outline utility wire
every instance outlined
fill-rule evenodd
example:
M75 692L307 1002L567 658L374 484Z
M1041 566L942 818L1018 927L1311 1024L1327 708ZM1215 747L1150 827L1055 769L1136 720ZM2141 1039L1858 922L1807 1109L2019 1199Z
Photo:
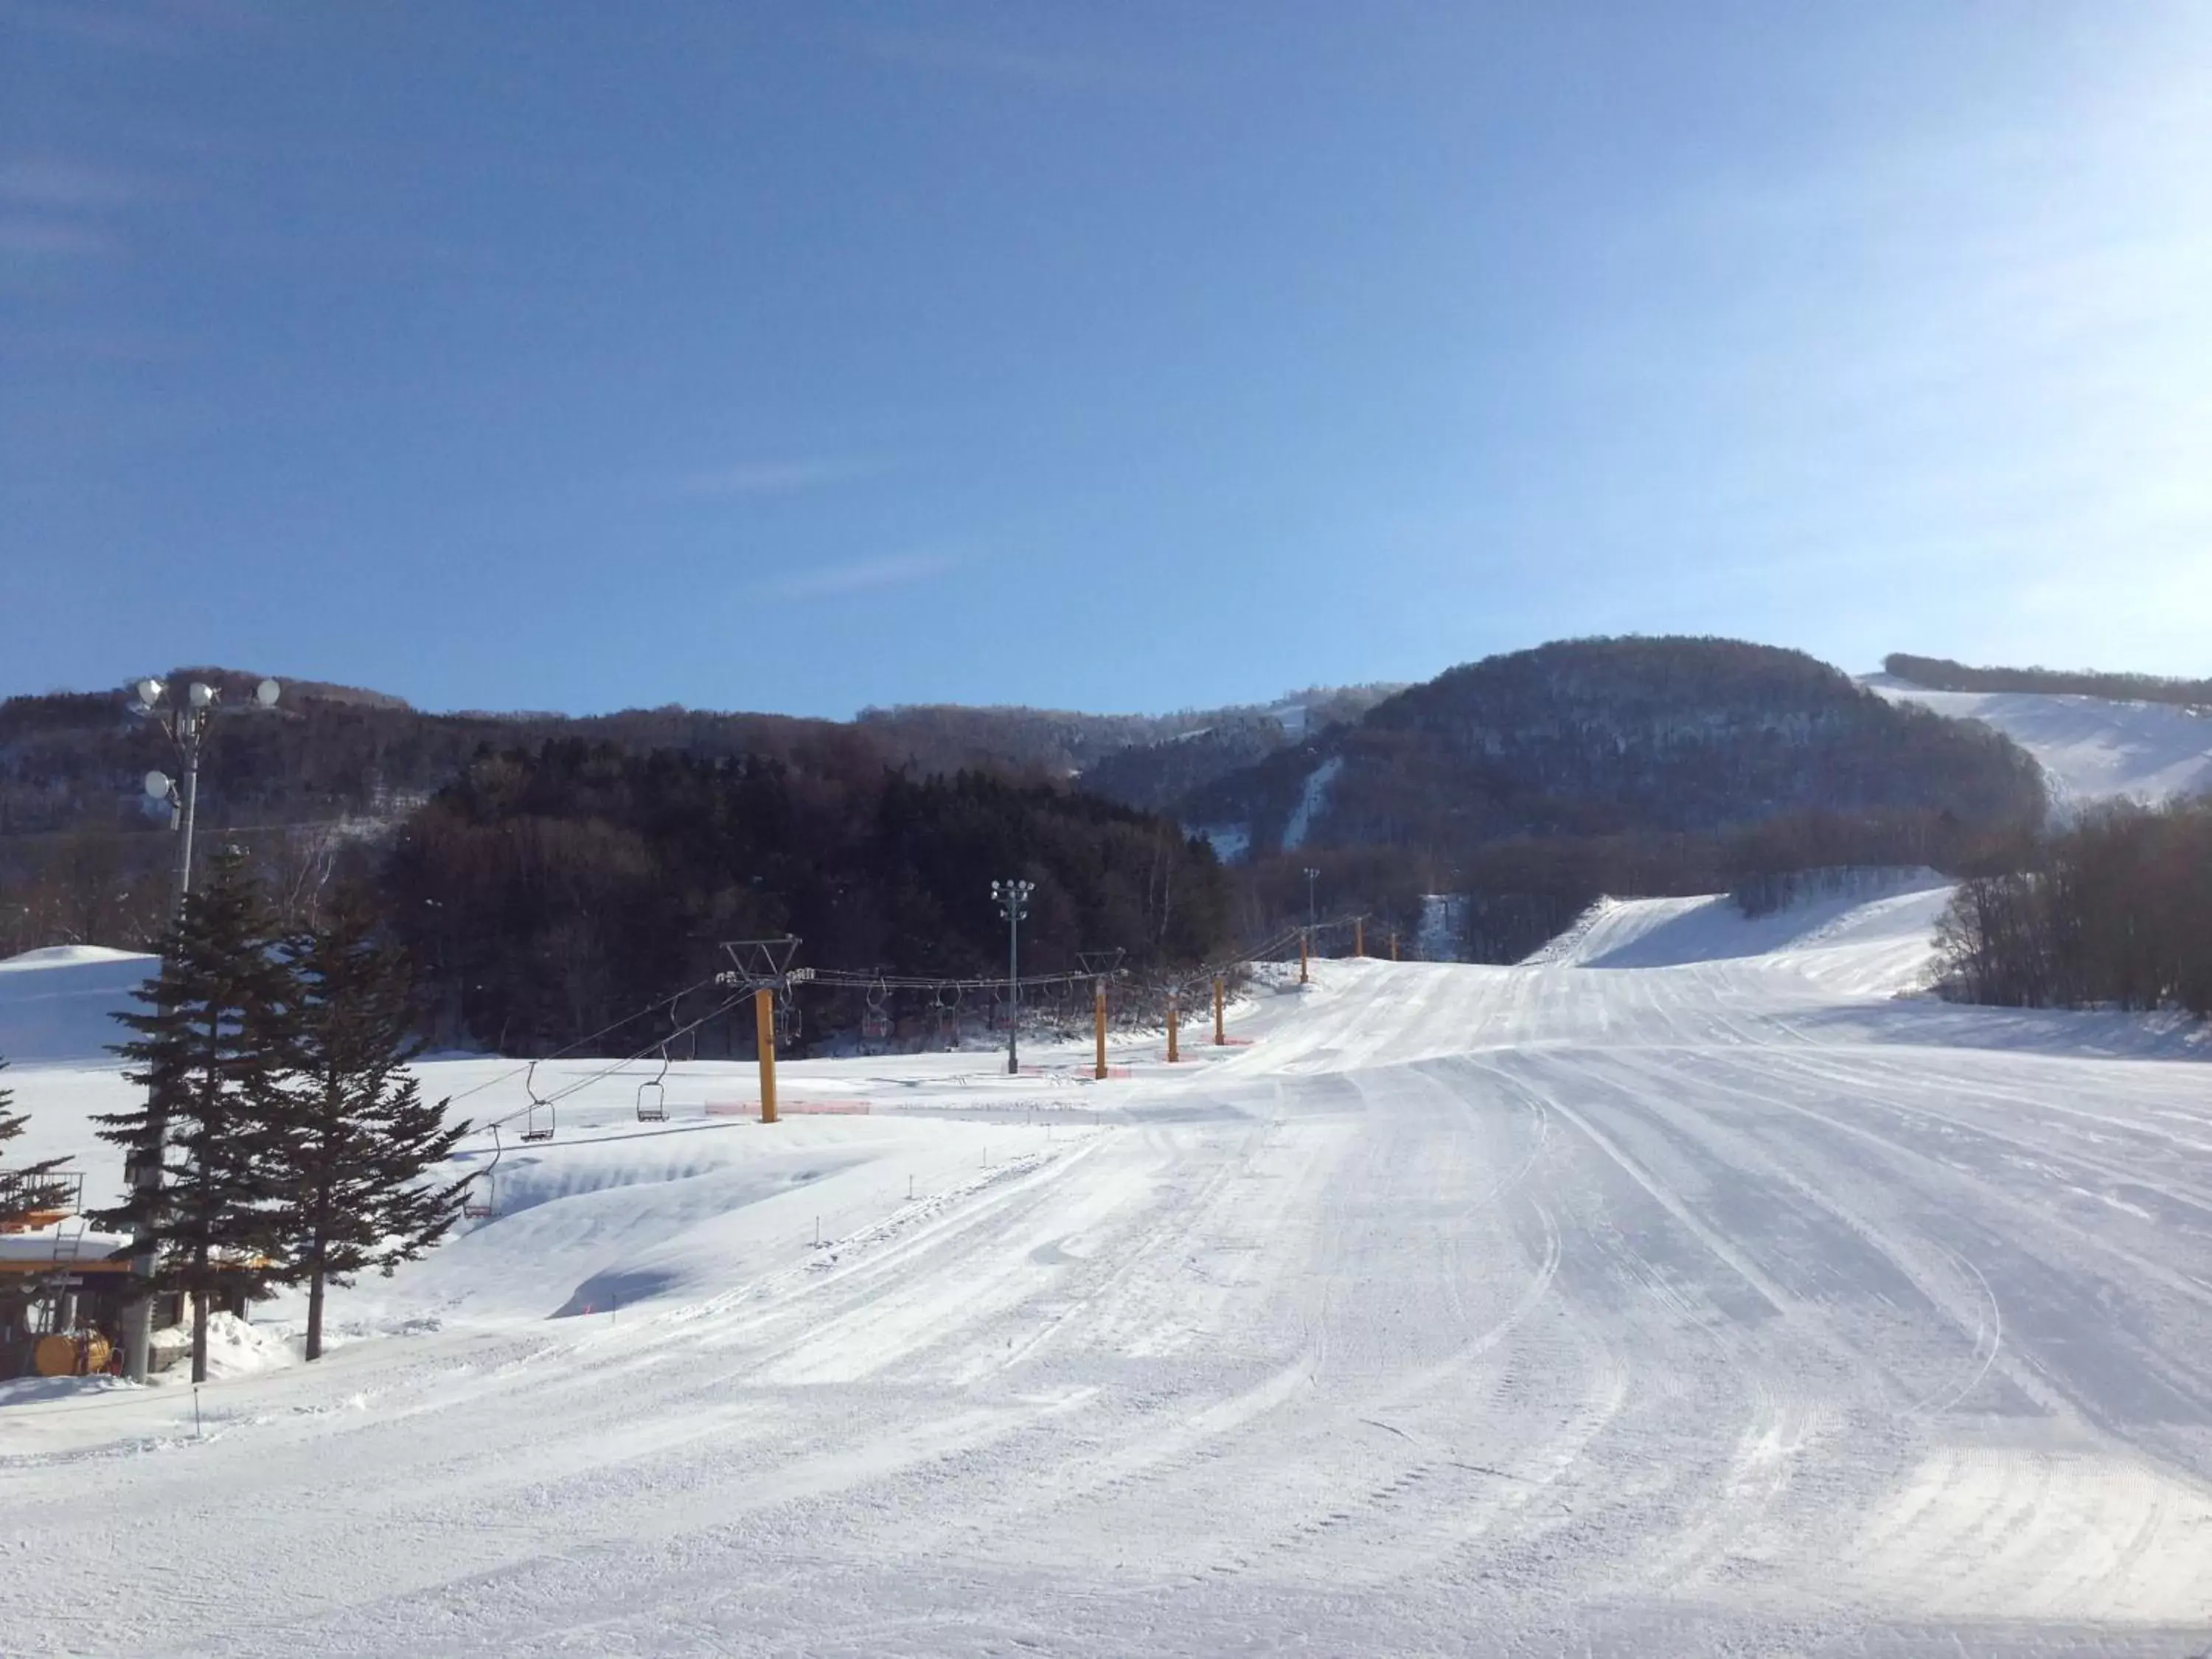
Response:
M636 1012L624 1016L561 1048L523 1064L450 1097L448 1104L525 1074L535 1063L564 1057L608 1034L648 1015L665 1004L672 1011L682 998L717 981L712 975L667 996L657 998ZM695 1022L694 1025L669 1034L665 1042L704 1022Z
M842 969L819 969L804 982L834 988L997 991L1009 985L1006 976L945 976L889 975ZM528 1074L534 1065L564 1057L665 1006L672 1011L684 997L719 981L718 974L648 1004L562 1048L447 1097L449 1105ZM532 1103L548 1106L652 1054L737 1006L751 994L749 988L689 1023L658 1037L635 1053L569 1084ZM1310 926L1296 926L1219 963L1203 964L1172 984L1177 988L1201 981L1242 963L1261 960L1292 945L1300 935L1348 927L1360 917L1346 916ZM1100 977L1118 976L1124 969L1107 975L1075 971L1023 976L1014 982L1023 988L1088 983ZM485 1129L527 1115L530 1106L475 1127Z
M728 1000L690 1022L647 1044L644 1048L574 1080L546 1096L532 1099L528 1103L502 1117L471 1126L471 1133L483 1132L528 1115L532 1111L548 1107L660 1051L670 1042L697 1029L738 1006L751 994L745 993ZM530 1069L528 1065L467 1091L473 1093ZM447 1103L464 1097L452 1096Z
M805 982L844 988L929 989L955 988L980 990L1002 988L1010 982L1006 975L980 976L939 976L882 975L845 969L815 969ZM1048 975L1023 975L1012 982L1025 988L1087 982L1102 975L1077 970Z

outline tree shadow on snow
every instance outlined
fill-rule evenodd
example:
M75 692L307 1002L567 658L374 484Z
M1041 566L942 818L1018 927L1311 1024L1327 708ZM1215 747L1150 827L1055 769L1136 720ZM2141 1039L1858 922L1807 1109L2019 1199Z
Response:
M2186 1014L2129 1012L2110 1010L2026 1010L1948 1003L1932 997L1912 997L1875 1005L1843 1006L1793 1013L1790 1022L1802 1031L1871 1042L2008 1051L2057 1057L2106 1060L2212 1060L2212 1029Z

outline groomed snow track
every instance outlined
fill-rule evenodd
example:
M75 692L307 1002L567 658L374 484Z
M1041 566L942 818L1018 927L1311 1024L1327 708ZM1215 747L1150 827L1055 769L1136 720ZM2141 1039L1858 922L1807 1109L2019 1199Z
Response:
M1924 932L1936 894L1787 948L1646 968L1319 963L1319 987L1238 1011L1254 1044L1085 1091L1101 1127L1021 1141L911 1205L895 1194L836 1250L747 1259L728 1283L585 1318L489 1321L349 1345L319 1364L210 1388L202 1440L177 1389L0 1409L0 1645L20 1650L188 1654L1510 1654L2190 1655L2212 1642L2212 1078L2181 1036L2118 1019L1978 1012L1878 994L1869 973Z

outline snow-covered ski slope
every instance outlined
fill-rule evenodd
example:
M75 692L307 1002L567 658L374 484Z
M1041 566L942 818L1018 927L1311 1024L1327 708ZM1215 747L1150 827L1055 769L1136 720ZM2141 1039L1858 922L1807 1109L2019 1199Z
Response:
M133 1006L130 992L155 969L155 957L99 947L63 946L34 951L0 961L0 1056L18 1066L33 1063L100 1063L108 1059L105 1048L130 1036L112 1017L115 1010Z
M1913 702L1952 718L1979 720L2009 736L2043 765L2058 809L2124 798L2152 804L2212 791L2212 718L2170 704L2114 701L2090 696L2014 693L1967 693L1929 690L1887 675L1875 675L1862 683L1892 701Z
M555 1140L507 1155L501 1210L417 1267L340 1296L336 1316L362 1329L325 1362L227 1380L204 1391L200 1437L185 1389L15 1392L0 1413L0 1645L10 1650L167 1654L1827 1654L2189 1655L2212 1644L2212 1073L2187 1032L2134 1019L1961 1009L1911 996L1938 891L1749 921L1697 901L1610 906L1557 961L1516 968L1321 962L1310 994L1259 994L1233 1012L1249 1047L1126 1048L1127 1080L1004 1079L977 1054L791 1066L788 1098L870 1101L872 1115L757 1125L699 1109L743 1090L743 1070L678 1066L665 1126L635 1121L631 1078L572 1097ZM48 1139L120 1089L111 1073L27 1066L10 1078ZM501 1075L480 1060L424 1067L441 1091ZM477 1115L521 1103L511 1082L465 1102Z

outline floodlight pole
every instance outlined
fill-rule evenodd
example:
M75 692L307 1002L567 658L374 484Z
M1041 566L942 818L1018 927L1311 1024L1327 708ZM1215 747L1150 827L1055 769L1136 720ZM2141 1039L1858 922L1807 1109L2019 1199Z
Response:
M180 762L181 781L173 781L157 774L149 774L148 793L155 799L167 799L171 807L171 825L178 835L173 892L173 920L181 920L191 879L196 827L197 797L202 747L216 696L216 689L195 682L188 690L185 705L163 710L159 705L164 689L150 680L141 684L142 708L171 740Z
M166 710L162 705L171 689L150 677L136 684L134 711L153 720L178 751L182 785L157 771L148 774L144 785L149 798L170 801L173 828L179 836L173 884L173 923L181 926L191 883L198 790L202 748L219 698L219 688L191 682L180 702L172 697ZM142 1221L130 1261L131 1272L143 1290L122 1311L125 1375L131 1381L144 1382L149 1370L153 1302L151 1283L159 1268L157 1241L148 1230L151 1221ZM165 1103L149 1091L148 1134L136 1151L131 1169L132 1190L149 1211L161 1188L166 1146L167 1116ZM264 709L274 708L282 692L277 682L265 678L256 689L255 703Z
M1018 1075L1018 1036L1019 996L1018 959L1018 923L1025 917L1027 903L1035 889L1035 882L1020 879L993 880L990 891L1009 924L1009 963L1008 1075Z
M1307 866L1304 870L1309 886L1309 928L1317 926L1317 903L1316 885L1320 871L1316 867Z

